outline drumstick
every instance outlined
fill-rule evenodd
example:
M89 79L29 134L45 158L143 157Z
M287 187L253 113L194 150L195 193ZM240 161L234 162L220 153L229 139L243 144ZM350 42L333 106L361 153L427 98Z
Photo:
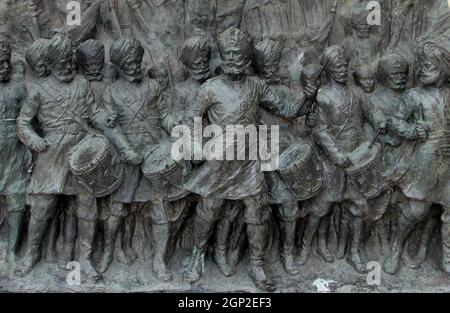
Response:
M369 146L369 149L372 148L372 147L375 143L376 140L379 136L381 134L382 128L379 128L376 134L372 139Z

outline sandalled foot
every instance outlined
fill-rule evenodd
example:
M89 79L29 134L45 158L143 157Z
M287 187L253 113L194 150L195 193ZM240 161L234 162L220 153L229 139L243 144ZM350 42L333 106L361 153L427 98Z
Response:
M296 275L300 273L300 270L297 264L294 260L292 253L284 254L282 252L281 256L281 260L283 264L285 270L288 274L292 275Z
M367 264L363 262L359 253L357 252L352 252L348 257L347 259L347 263L352 266L355 270L357 272L361 274L367 273L368 271L366 265Z
M397 273L399 269L399 265L400 257L399 253L396 252L392 253L393 252L389 253L383 264L382 268L385 273L393 275Z
M333 255L326 246L322 245L318 245L317 252L322 258L325 262L330 263L334 263L335 261L335 259Z
M216 249L214 255L214 260L222 274L227 277L229 277L233 275L233 270L232 266L228 263L226 252L226 250Z
M171 280L172 279L172 275L168 269L164 261L163 253L155 253L152 264L152 268L157 278L162 281L167 282Z
M102 259L99 265L99 272L103 274L104 273L106 272L111 263L113 259L113 251L105 251L103 255Z
M15 269L14 274L15 276L19 277L23 277L29 274L37 263L39 259L39 253L27 253L23 260L22 264L21 264Z

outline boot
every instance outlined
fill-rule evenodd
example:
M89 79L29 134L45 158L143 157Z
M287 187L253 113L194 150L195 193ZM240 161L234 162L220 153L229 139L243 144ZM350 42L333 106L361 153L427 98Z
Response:
M64 218L64 239L62 255L59 263L61 268L66 269L69 262L74 261L74 252L75 244L77 236L77 218L74 214L70 213L65 213Z
M441 228L442 252L442 267L444 271L448 274L450 274L450 223L448 223L442 222Z
M329 263L333 263L335 260L332 254L329 250L327 246L327 239L328 231L330 223L330 216L326 216L322 218L318 231L317 238L317 252L322 258L325 262Z
M320 223L320 218L311 214L310 213L307 223L303 236L301 245L300 250L300 254L298 260L297 260L300 265L305 265L309 258L312 244L314 236L315 235Z
M293 251L294 241L295 240L296 222L294 221L283 221L280 223L281 237L282 242L281 253L281 259L286 272L292 275L297 275L300 271L298 267L294 261Z
M95 269L92 263L93 246L96 228L96 222L78 219L78 231L80 246L80 259L81 271L86 275L88 282L96 282L99 278L99 274Z
M48 240L46 252L46 257L48 261L53 263L57 261L57 256L56 247L58 238L59 230L59 212L57 212L53 218L50 224L49 231L47 236Z
M363 245L364 223L361 217L353 217L351 223L350 222L351 228L351 237L350 254L347 258L347 263L351 265L357 272L361 274L367 272L366 264L365 264L363 259L361 255L361 250L363 249Z
M222 274L227 277L231 276L233 274L233 270L228 261L227 254L227 242L230 231L230 222L226 217L217 223L216 231L216 235L214 248L214 260Z
M435 218L431 217L425 223L425 227L422 232L418 248L417 254L413 257L407 250L402 256L403 264L408 267L414 269L418 269L424 263L426 259L427 253L437 221Z
M22 226L23 223L24 213L23 211L19 212L9 212L9 215L7 219L9 225L8 240L8 247L7 262L11 265L15 264L17 260L16 255L17 250L20 242Z
M341 211L339 223L339 230L337 248L336 257L339 259L343 259L345 256L347 248L349 232L349 223L350 217L348 211L341 207Z
M389 274L394 274L398 272L400 259L406 240L414 229L417 223L417 222L409 220L402 214L400 214L398 221L397 231L396 235L391 244L391 247L388 255L383 264L383 271Z
M134 213L129 214L127 218L125 218L124 225L123 230L124 228L124 232L120 235L122 235L122 249L125 253L126 254L128 259L131 260L131 265L139 257L138 253L134 250L132 245L133 237L135 232L136 220L136 213L132 212Z
M247 232L249 241L250 259L250 268L249 275L257 287L265 291L272 292L276 290L276 287L274 282L266 276L263 266L264 261L264 248L268 227L267 225L263 225L247 224Z
M105 235L105 245L102 259L99 266L99 272L103 274L106 272L113 259L116 239L118 231L121 225L122 218L111 215L108 219L106 223L105 232L104 237Z
M115 252L115 256L117 261L124 264L129 266L132 265L135 259L134 258L131 254L128 254L125 250L124 246L126 245L125 240L126 242L125 235L126 230L125 225L122 225L119 230L117 236L117 245L118 249ZM151 238L151 234L150 236L145 238Z
M153 224L152 229L154 245L154 254L153 259L152 268L158 279L166 282L172 280L172 275L167 268L165 260L165 255L170 235L169 228L169 224L157 225L159 224Z
M40 246L43 239L48 228L49 222L48 220L38 220L31 216L30 220L29 229L28 240L26 252L22 263L15 273L16 276L22 277L30 273L32 269L40 259Z

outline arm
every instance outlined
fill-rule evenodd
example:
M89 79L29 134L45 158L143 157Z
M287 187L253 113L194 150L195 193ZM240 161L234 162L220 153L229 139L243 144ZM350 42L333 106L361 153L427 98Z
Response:
M343 167L348 167L350 164L348 157L343 154L340 150L334 139L334 135L332 134L329 126L331 122L328 119L327 114L324 109L325 104L323 97L318 97L317 102L316 110L314 111L315 121L312 131L312 135L315 141L324 151L327 156L336 164Z
M44 151L48 147L48 143L36 133L32 126L32 122L36 116L38 112L39 108L39 95L37 92L31 91L25 99L23 104L18 118L17 119L17 130L19 139L28 147L33 150L40 152Z
M305 94L302 92L294 92L285 87L281 86L274 87L266 85L264 82L258 81L261 85L262 90L260 103L262 107L268 110L274 114L288 118L295 118L306 115L309 111L307 104L306 106L307 100Z

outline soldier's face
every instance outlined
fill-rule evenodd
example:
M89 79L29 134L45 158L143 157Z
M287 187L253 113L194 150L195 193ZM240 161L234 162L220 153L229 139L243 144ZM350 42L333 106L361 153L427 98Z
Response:
M373 92L375 86L375 82L373 77L369 75L360 75L356 77L356 82L361 88L364 92L369 93Z
M103 61L90 61L88 60L83 66L83 70L84 74L88 80L102 80L104 75L104 65Z
M11 63L9 59L5 59L7 60L0 60L0 81L5 82L10 80L11 70Z
M354 26L354 27L356 34L359 38L368 38L370 35L370 26L365 22L361 22Z
M438 82L442 79L443 75L443 74L438 67L428 60L425 60L422 65L420 72L420 82L425 85L432 85Z
M328 73L329 77L334 81L340 84L346 84L348 80L348 63L345 58L343 56L339 58L335 64L330 64L330 69L329 67Z
M275 83L279 81L278 72L279 74L279 60L273 58L268 60L267 60L264 65L263 72L263 76L266 82L273 83L271 82Z
M209 54L207 51L203 51L198 54L193 62L192 61L191 68L192 74L194 79L198 81L202 81L208 79L210 75L209 60L210 62Z
M224 73L233 77L238 77L243 75L249 63L248 59L244 52L240 49L236 47L231 47L222 52L222 65Z
M45 60L41 60L37 62L35 70L38 77L47 77L50 73L50 72L47 67L44 61Z
M137 81L142 79L142 71L141 67L142 63L142 57L141 57L137 55L130 55L125 61L122 66L121 69L122 73L128 80L133 81Z
M61 57L61 58L56 64L52 72L55 76L60 82L70 82L74 79L75 73L75 67L73 54L69 53L66 55Z
M403 91L405 90L408 77L408 73L405 71L401 69L396 69L387 74L387 82L390 89L397 91Z

